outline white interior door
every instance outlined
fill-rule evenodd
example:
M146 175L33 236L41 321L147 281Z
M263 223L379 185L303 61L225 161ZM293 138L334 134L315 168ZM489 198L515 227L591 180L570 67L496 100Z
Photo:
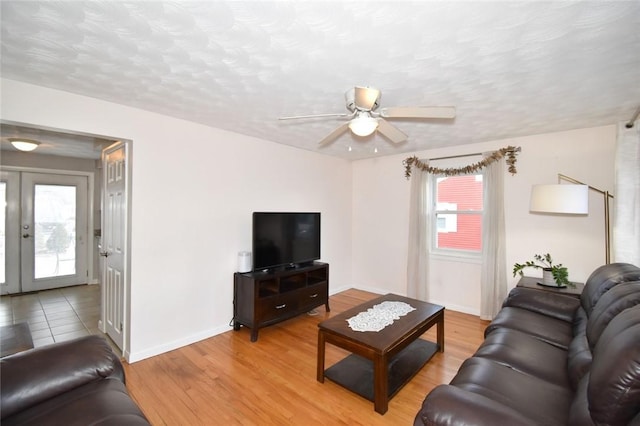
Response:
M120 142L111 146L103 151L103 175L104 189L103 194L102 237L100 253L103 259L103 315L105 326L105 331L119 348L124 351L124 334L127 318L125 307L128 287L127 260L127 223L128 176L126 164L127 145Z
M31 173L21 172L21 202L20 237L21 291L25 292L55 288L88 283L87 255L88 245L88 180L86 176L64 175L44 173Z

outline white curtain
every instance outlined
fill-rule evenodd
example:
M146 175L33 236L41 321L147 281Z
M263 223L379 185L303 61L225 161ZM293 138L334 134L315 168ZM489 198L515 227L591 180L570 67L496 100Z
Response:
M481 295L480 318L486 320L491 320L498 312L507 293L505 234L504 207L504 168L502 160L489 165L485 170L483 179L484 209L482 228L482 239L483 243L481 277Z
M613 239L612 248L614 261L631 263L640 266L640 120L637 120L631 129L627 129L624 123L618 123L618 136L616 150L614 204Z
M417 168L413 168L411 177L409 227L408 255L407 272L407 296L420 300L427 301L428 295L428 274L430 222L430 209L428 208L430 195L429 185L430 175Z

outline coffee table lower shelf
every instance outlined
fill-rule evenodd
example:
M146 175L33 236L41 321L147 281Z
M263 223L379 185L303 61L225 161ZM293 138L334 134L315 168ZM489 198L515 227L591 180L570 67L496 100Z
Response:
M439 349L438 344L418 338L389 361L388 370L388 398L394 396L435 354ZM351 354L326 370L323 375L332 381L365 398L370 401L375 402L374 393L374 367L372 361L355 354Z

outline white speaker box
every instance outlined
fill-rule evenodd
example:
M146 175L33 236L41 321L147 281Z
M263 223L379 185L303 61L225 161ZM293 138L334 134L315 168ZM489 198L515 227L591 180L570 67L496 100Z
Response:
M242 251L238 253L238 272L243 273L250 272L252 268L251 253L251 252L246 251Z

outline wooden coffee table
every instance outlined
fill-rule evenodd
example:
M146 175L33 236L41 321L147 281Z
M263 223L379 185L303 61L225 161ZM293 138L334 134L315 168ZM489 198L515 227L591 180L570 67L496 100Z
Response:
M388 294L350 309L318 324L319 329L318 336L317 381L323 383L325 377L374 402L375 411L381 414L387 413L389 401L431 358L437 351L444 352L444 307L393 294ZM353 331L346 320L384 301L398 301L407 303L415 309L395 321L380 331ZM352 352L353 353L325 371L325 342ZM437 344L418 338L435 324L437 324Z

